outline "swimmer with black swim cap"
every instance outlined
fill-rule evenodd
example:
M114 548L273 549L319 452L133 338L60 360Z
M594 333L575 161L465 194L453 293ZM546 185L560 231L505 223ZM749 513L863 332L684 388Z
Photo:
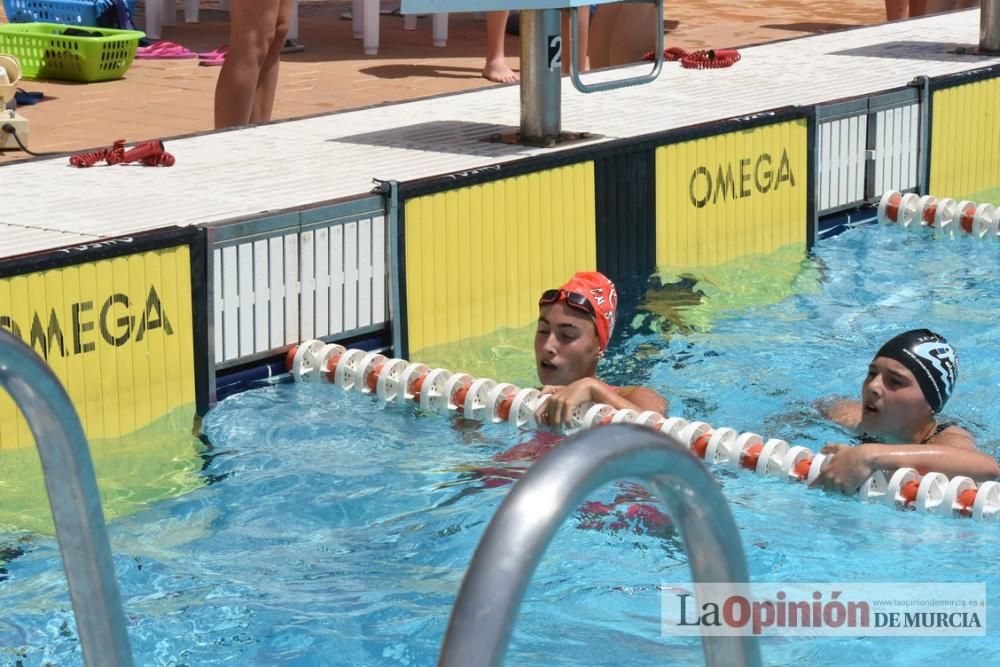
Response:
M1000 466L993 457L979 451L973 435L954 423L936 420L952 393L958 376L958 359L954 348L941 336L927 329L916 329L897 335L881 347L870 364L862 388L861 401L839 401L822 408L824 416L861 434L865 438L878 437L880 441L868 441L858 446L830 443L821 450L825 454L834 454L813 484L827 489L852 494L876 470L892 471L904 467L912 467L922 474L933 471L951 476L965 475L979 482L1000 477Z
M539 300L539 315L535 339L536 370L543 386L541 392L553 395L537 412L538 423L570 426L574 408L585 402L604 403L616 409L628 408L638 411L652 410L666 415L668 401L645 386L611 387L596 378L598 361L602 358L614 329L617 304L617 291L612 281L599 272L578 272L560 288L545 290Z

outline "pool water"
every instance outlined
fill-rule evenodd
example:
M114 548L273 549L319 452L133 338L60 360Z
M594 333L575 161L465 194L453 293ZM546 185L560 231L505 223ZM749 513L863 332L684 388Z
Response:
M186 495L152 503L144 511L114 520L110 528L134 652L140 665L429 665L435 662L454 597L478 540L508 489L503 473L493 456L533 436L504 425L473 426L324 386L280 384L238 394L220 403L207 417L206 486ZM809 446L848 441L849 435L819 419L811 403L820 396L857 394L871 354L889 335L920 325L944 333L960 351L960 380L945 416L971 428L986 451L1000 455L1000 416L995 408L1000 387L1000 299L994 279L1000 260L997 244L939 240L891 229L866 227L829 239L791 266L761 258L702 272L639 277L621 287L628 307L602 370L611 383L644 382L671 398L671 413ZM715 471L742 537L752 579L773 582L987 582L987 636L976 638L770 638L762 641L764 664L835 665L869 663L997 664L1000 570L995 554L1000 525L907 513L745 473ZM700 640L659 636L660 585L689 580L688 559L674 530L629 514L636 496L627 484L614 484L594 493L591 500L613 506L615 521L596 522L581 510L564 525L543 558L519 614L507 665L702 665ZM0 665L82 664L56 545L51 538L0 534L0 604ZM530 364L531 329L503 332L499 338L455 347L455 358L501 359L497 372L517 358ZM510 380L509 375L452 363L451 368Z

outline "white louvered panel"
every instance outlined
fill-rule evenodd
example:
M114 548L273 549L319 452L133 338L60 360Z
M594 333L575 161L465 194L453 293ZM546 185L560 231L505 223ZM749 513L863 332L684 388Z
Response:
M299 241L297 232L283 236L283 253L285 264L284 278L285 298L284 302L285 308L285 333L284 344L294 344L299 342L299 313L298 300L299 282L298 278L299 272L298 249ZM283 343L278 343L275 347L279 346Z
M855 147L851 168L852 172L851 187L851 196L857 201L865 200L866 172L866 153L867 137L868 115L853 117L851 126L852 130L852 140L851 145Z
M373 282L372 289L372 317L374 322L384 322L388 320L388 314L386 310L388 282L386 275L386 256L387 252L386 241L385 216L377 216L372 219L372 228L373 232L372 251Z
M885 111L886 117L886 138L885 142L886 148L886 159L887 189L893 189L895 183L899 182L899 139L897 135L899 128L896 119L896 109Z
M236 246L228 246L222 249L222 284L223 304L222 315L223 337L223 359L228 360L239 356L238 301L239 297L238 288L238 273L237 250Z
M820 211L824 211L832 208L830 201L830 194L831 190L830 183L832 170L831 165L830 153L832 145L832 141L831 137L833 124L829 122L820 123L819 136L820 142L819 149L820 161L818 179Z
M841 159L842 139L841 135L842 121L838 120L831 122L830 171L830 198L832 206L836 206L842 203L840 192L842 180L842 164Z
M308 340L316 337L314 318L315 281L316 271L314 234L313 230L301 233L299 240L300 283L299 302L299 340Z
M820 212L863 201L864 197L864 181L866 129L866 118L863 114L820 123L820 176L818 180L820 189Z
M886 172L887 139L886 134L886 117L884 112L878 112L876 116L875 159L874 165L875 175L875 191L873 194L879 196L883 193L888 190L887 184L890 180Z
M338 333L344 331L344 225L338 225L330 229L330 274L331 278L330 299L330 323L329 328L331 334Z
M915 104L904 108L904 116L907 120L904 124L904 136L903 141L907 158L907 167L904 173L904 184L900 189L915 188L918 184L918 161L920 148L919 143L919 106Z
M273 237L268 240L269 270L269 301L270 327L268 348L272 349L282 346L285 338L284 327L285 322L284 313L285 292L284 283L284 257L283 253L284 241L282 237Z
M917 184L919 149L919 105L912 104L906 106L880 111L876 115L875 195L879 195L888 190L903 190L915 188Z
M358 289L357 312L357 327L369 326L372 322L372 235L371 228L373 222L369 219L358 220Z
M344 320L343 324L345 331L357 328L358 273L358 222L349 222L344 225L343 259L344 273L344 293L343 298Z
M887 118L891 126L891 167L890 171L892 188L896 190L896 184L902 180L902 125L901 121L902 115L900 109L896 108L891 110Z
M246 356L252 354L254 350L254 275L253 244L248 242L237 245L238 250L239 330L239 356Z
M838 192L838 200L842 203L849 203L855 200L855 194L852 189L855 173L854 157L858 151L858 147L855 142L857 117L843 119L840 123L841 130L839 159L840 167L840 180ZM852 122L854 127L854 133L852 133Z
M314 242L315 252L315 334L318 337L330 335L330 247L329 240L330 230L327 226L316 230Z
M223 309L224 300L222 290L223 290L222 271L222 250L217 248L213 252L214 320L215 356L215 362L220 363L225 360L224 354L223 339L224 324Z
M254 298L253 302L254 324L254 342L253 351L257 353L269 350L269 324L270 320L269 309L270 294L269 283L269 263L268 240L261 239L253 242L254 270Z

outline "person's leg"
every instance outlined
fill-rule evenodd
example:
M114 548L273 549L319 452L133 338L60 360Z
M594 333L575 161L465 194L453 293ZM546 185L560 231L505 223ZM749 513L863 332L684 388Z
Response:
M578 9L578 31L579 41L577 45L578 61L580 64L580 71L589 71L588 59L589 49L589 37L591 9L585 6Z
M926 0L926 14L934 14L952 11L957 8L957 4L955 0ZM911 15L916 15L911 13Z
M506 63L504 49L505 32L509 11L494 11L486 13L487 51L486 62L481 75L488 80L500 83L512 83L518 81L518 77Z
M908 0L885 0L886 17L887 21L893 21L907 18L908 14Z
M253 108L250 120L253 124L270 121L272 112L277 83L281 51L284 45L290 25L293 6L293 0L280 0L274 35L269 49L262 64L255 94Z
M627 4L620 7L620 13L610 37L609 50L610 65L617 65L640 62L644 55L656 49L657 37L653 28L662 30L663 17L658 15L654 4ZM598 13L603 10L602 6Z
M254 101L263 62L270 49L274 34L279 8L279 0L232 0L230 7L230 30L229 49L219 75L215 93L215 125L217 129L248 124L254 109Z
M590 68L598 69L607 67L611 65L610 56L610 42L622 8L621 4L602 4L590 22L588 51Z

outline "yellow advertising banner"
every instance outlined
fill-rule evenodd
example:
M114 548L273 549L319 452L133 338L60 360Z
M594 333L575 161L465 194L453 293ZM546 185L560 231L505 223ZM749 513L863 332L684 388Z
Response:
M0 326L17 336L45 359L65 388L78 413L88 439L110 439L132 433L180 409L195 418L194 334L192 316L191 261L189 246L183 245L0 278ZM0 451L35 446L27 424L9 395L0 391Z
M969 199L978 203L996 203L1000 196L1000 122L997 101L1000 97L1000 78L991 78L934 91L932 104L929 193L940 198Z
M801 118L670 144L656 149L656 263L662 267L704 267L715 266L743 256L769 253L789 243L806 247L808 227L808 120Z
M490 333L501 327L522 327L537 317L537 296L546 289L561 284L577 271L596 269L596 244L594 162L587 161L408 199L405 204L405 281L409 354L416 357L426 348Z

